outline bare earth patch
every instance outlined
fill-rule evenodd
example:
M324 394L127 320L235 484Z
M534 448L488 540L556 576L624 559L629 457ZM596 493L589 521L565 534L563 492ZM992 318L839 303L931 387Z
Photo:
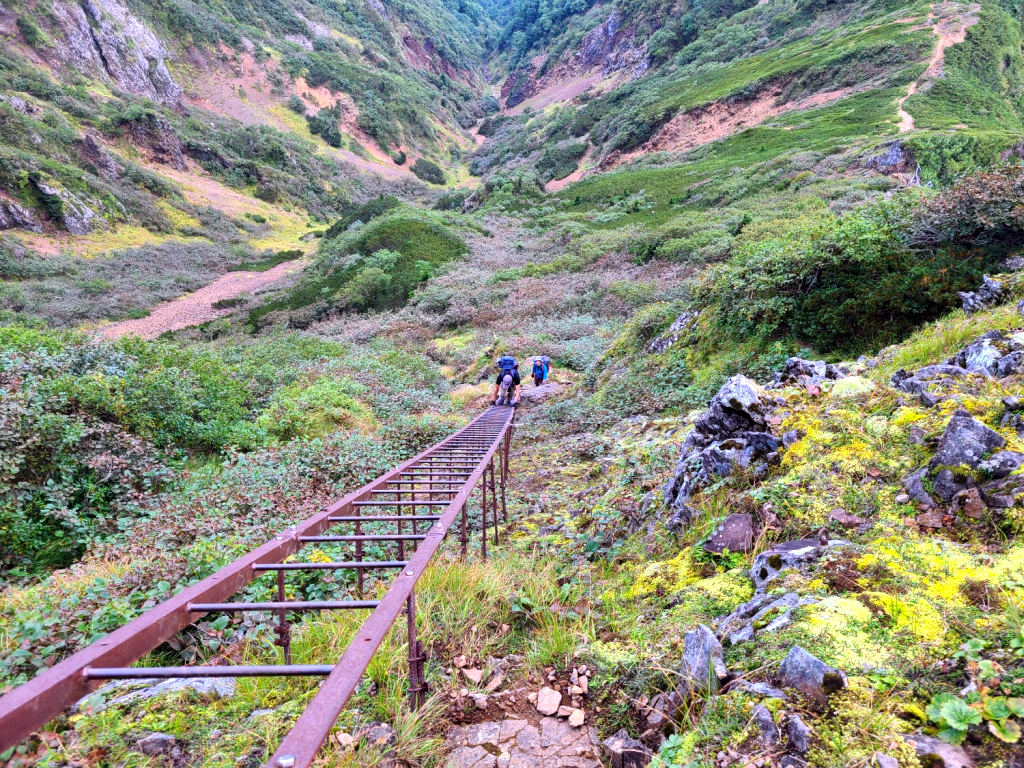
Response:
M134 335L147 339L154 339L163 333L201 324L228 314L230 309L217 310L212 306L215 302L236 297L244 293L254 293L303 268L306 263L299 261L281 263L266 272L228 272L212 283L192 293L159 305L147 317L117 322L99 328L98 332L106 338L117 338L127 335Z
M546 88L512 108L507 110L507 114L514 115L521 114L528 106L536 110L543 109L554 104L569 101L577 97L596 84L602 79L602 75L598 72L592 74L573 77L568 78Z
M588 167L591 157L592 147L588 147L587 151L580 161L578 169L562 179L548 181L545 186L545 191L550 193L559 191L569 185L581 180L586 173L592 169Z
M609 156L601 166L606 169L631 161L643 155L661 151L682 152L725 138L746 128L758 125L771 118L792 111L819 107L850 95L855 89L851 87L818 93L803 99L779 105L777 101L782 92L783 85L778 85L749 101L737 102L715 102L707 106L676 115L658 131L656 135L638 149L628 153Z

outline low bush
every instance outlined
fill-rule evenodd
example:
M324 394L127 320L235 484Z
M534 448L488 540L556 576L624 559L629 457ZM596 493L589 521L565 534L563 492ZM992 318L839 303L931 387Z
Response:
M422 180L437 185L442 185L446 183L446 177L442 169L435 163L421 156L410 168L416 176Z
M371 431L375 425L375 421L368 407L356 398L366 395L366 388L345 377L324 375L311 382L297 382L276 392L267 408L259 418L258 425L281 442L297 437L322 437L339 429L362 431Z

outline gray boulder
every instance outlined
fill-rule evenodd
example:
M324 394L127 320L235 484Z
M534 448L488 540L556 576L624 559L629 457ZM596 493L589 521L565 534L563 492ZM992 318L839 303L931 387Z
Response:
M1014 351L998 359L995 374L998 378L1003 378L1024 372L1024 351Z
M793 646L779 667L778 676L780 685L785 688L793 688L821 705L827 705L829 696L833 693L846 687L847 681L844 673L828 665L799 646Z
M134 746L133 751L137 752L150 757L162 755L169 755L176 745L176 741L174 737L170 735L161 733L152 733L138 741Z
M792 592L780 597L763 593L756 595L749 601L740 605L729 615L717 618L715 622L720 637L727 638L732 646L753 640L760 634L773 632L783 628L792 622L792 609L816 603L816 599L809 597L801 597L798 593Z
M751 550L753 539L753 524L752 515L748 513L738 513L729 515L704 544L704 549L710 553L720 554L726 551L746 553Z
M987 337L982 337L961 350L950 362L954 365L972 372L980 373L990 376L996 375L999 361L1003 356L1003 352L995 343L997 338Z
M964 483L959 481L954 473L951 469L946 468L939 471L936 475L933 482L933 489L936 495L941 499L948 502L957 494L964 490L968 486Z
M962 747L950 745L935 738L917 733L904 737L904 740L913 744L916 753L923 765L933 768L974 768L974 761Z
M669 528L680 529L692 522L693 511L688 502L693 494L721 477L727 477L738 469L746 469L759 457L767 457L782 447L782 442L769 433L767 422L771 404L754 381L740 375L730 378L711 400L707 411L695 419L693 428L684 441L673 476L664 489L665 504L672 512Z
M971 469L976 469L986 454L1005 445L1006 441L1002 436L970 415L967 411L959 410L951 418L941 438L935 455L929 465L932 470L941 467L955 467L966 466Z
M753 708L751 715L751 721L759 733L759 737L762 744L766 749L773 749L780 741L780 735L771 713L764 704L759 704Z
M813 732L797 714L793 713L788 716L785 727L790 750L804 756L810 750Z
M704 625L700 625L695 629L687 632L684 639L684 647L680 673L680 692L687 693L694 691L713 692L717 691L720 685L729 675L724 663L722 646L712 630Z

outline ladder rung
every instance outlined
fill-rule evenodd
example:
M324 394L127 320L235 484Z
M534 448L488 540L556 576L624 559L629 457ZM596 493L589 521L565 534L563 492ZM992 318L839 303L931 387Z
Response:
M138 679L155 678L160 679L206 677L253 677L276 676L327 676L335 669L332 665L286 665L240 666L180 667L98 668L86 667L82 672L84 679Z
M398 515L392 516L351 516L327 517L328 522L381 522L404 521L419 521L426 520L435 521L440 519L441 515L410 515L406 516Z
M372 569L378 569L401 568L407 565L409 561L339 561L337 562L320 562L261 564L253 566L254 571L305 570Z
M360 501L352 502L353 506L364 507L370 506L372 507L395 506L447 506L451 503L448 501L428 501L406 500L395 500L393 501Z
M188 612L197 613L224 612L294 610L329 610L370 609L378 607L379 601L290 601L276 602L245 603L189 603Z
M403 534L399 535L383 534L381 535L354 535L324 536L315 536L299 537L299 541L304 542L348 542L371 541L391 541L424 540L427 536L424 534Z

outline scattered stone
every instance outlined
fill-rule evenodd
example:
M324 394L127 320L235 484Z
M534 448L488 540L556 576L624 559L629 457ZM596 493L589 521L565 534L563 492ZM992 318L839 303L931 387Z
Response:
M915 518L915 521L918 526L927 528L938 529L943 527L943 517L941 513L937 512L928 512L920 515Z
M794 645L779 667L778 674L780 684L784 687L793 688L823 705L827 704L829 695L846 687L847 681L844 673L828 665L799 646Z
M952 469L944 468L937 473L933 481L933 489L936 495L944 501L950 501L954 496L965 488L964 483L959 482Z
M605 740L602 744L611 764L611 768L645 768L651 761L653 754L643 743L631 737L625 729L620 729L617 733Z
M766 683L761 682L755 683L744 681L732 684L732 687L754 695L786 701L789 699L784 692Z
M899 768L899 764L898 760L886 754L878 752L873 753L873 760L877 768Z
M829 519L836 522L840 525L847 528L855 528L863 524L865 520L857 515L849 513L845 510L840 508L836 508L830 514Z
M475 685L479 685L483 678L483 671L477 668L466 667L461 669L462 674L471 682Z
M732 552L747 553L751 551L753 540L753 524L752 515L748 513L736 513L728 516L704 544L704 549L709 552L722 555L725 551Z
M840 368L824 361L811 361L796 357L790 357L786 362L781 372L776 373L771 386L780 387L789 384L798 384L805 387L817 386L827 379L834 380L845 378L845 374Z
M587 676L584 675L579 678L579 686L582 690L582 694L587 695L589 692L589 680Z
M389 724L376 721L358 729L353 735L355 741L362 741L369 745L374 747L383 752L393 747L397 744L397 734Z
M911 498L909 494L905 493L901 493L896 496L894 500L896 504L905 504L910 502Z
M790 714L786 721L786 732L790 749L795 752L801 755L805 755L810 749L813 732L803 721L797 714Z
M806 434L804 430L800 429L793 429L784 433L782 437L783 445L786 449L790 448L802 439Z
M956 494L953 499L954 505L954 510L969 518L977 520L983 518L986 506L981 497L979 489L971 487Z
M570 716L574 708L570 706L564 705L560 705L557 711L556 716L560 718L566 718Z
M460 669L464 668L469 666L469 662L463 654L454 658L453 661L453 666Z
M752 722L759 732L761 741L765 748L770 749L776 746L780 740L780 735L771 713L764 704L759 704L752 710Z
M137 741L132 751L134 751L150 757L161 755L169 755L176 744L176 740L173 736L162 733L152 733L147 736Z
M814 598L800 596L795 592L780 596L759 593L749 601L740 605L729 615L716 618L714 622L721 637L728 637L730 644L735 645L752 640L759 634L775 631L791 623L791 609L817 603Z
M579 728L584 724L585 718L585 714L584 710L577 708L572 711L568 719L568 724L574 728Z
M791 755L785 755L780 760L779 764L781 768L806 768L807 764L806 761L799 757Z
M656 730L663 730L674 724L677 716L684 703L684 698L677 690L669 693L659 693L654 696L647 707L646 721L649 728Z
M721 644L711 629L704 625L700 625L695 629L687 632L684 639L684 648L680 674L681 682L680 689L684 694L694 690L715 692L728 674L724 661Z
M973 768L974 762L963 748L947 744L938 739L921 734L915 733L903 738L912 744L918 757L922 758L922 764L939 768Z
M550 716L555 715L561 705L561 694L549 687L542 687L537 695L536 708L539 713L543 715Z
M488 683L485 687L485 689L488 693L492 693L498 689L502 684L504 680L504 676L499 673L494 676Z
M489 696L482 694L471 694L470 697L478 710L486 710L489 705Z

